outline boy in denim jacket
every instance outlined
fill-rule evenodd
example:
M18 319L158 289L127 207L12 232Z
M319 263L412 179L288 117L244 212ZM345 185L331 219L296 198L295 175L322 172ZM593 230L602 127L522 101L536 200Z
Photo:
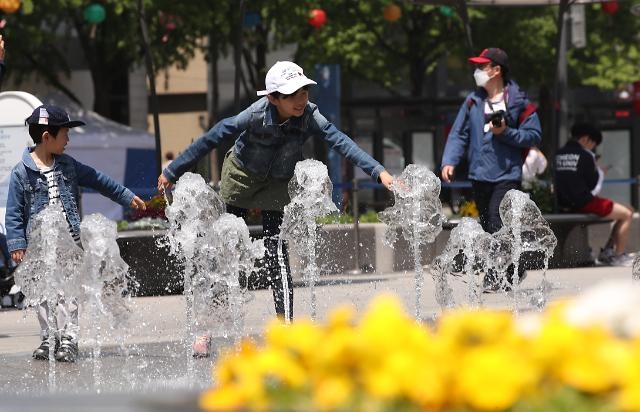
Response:
M309 101L309 87L318 83L305 76L301 67L290 61L279 61L270 68L265 77L266 90L258 91L257 96L264 96L235 116L223 119L188 147L164 169L158 180L158 190L162 192L170 188L182 174L189 170L196 162L225 141L234 142L233 148L226 154L222 169L220 196L226 202L227 212L246 218L249 209L260 209L262 213L265 254L265 267L273 294L276 314L282 319L291 320L293 311L293 289L286 246L277 247L284 206L289 203L288 184L294 173L295 164L303 159L303 143L310 138L320 139L374 179L388 188L394 178L381 164L364 151L350 138L338 129L321 114L317 106ZM209 356L210 336L200 336L193 346L195 356Z
M145 209L145 204L143 200L108 176L82 163L63 153L69 140L68 133L70 128L85 125L83 121L72 121L64 110L55 106L43 105L36 108L26 120L30 135L36 145L25 149L21 161L12 169L8 194L5 220L8 248L12 259L19 264L23 259L27 248L30 219L49 205L56 204L61 205L69 225L69 230L76 243L80 244L80 215L78 211L79 193L79 186L91 188L123 206ZM78 329L77 301L73 297L59 298L55 317L57 325L52 325L58 332L56 338L55 359L64 362L75 362L78 351L77 337ZM34 358L44 360L49 359L49 344L48 337L49 325L46 301L38 309L38 318L41 328L41 344L33 353Z

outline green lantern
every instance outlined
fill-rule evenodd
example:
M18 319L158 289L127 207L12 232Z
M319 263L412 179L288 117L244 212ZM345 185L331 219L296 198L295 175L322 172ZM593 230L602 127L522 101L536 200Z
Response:
M455 13L454 9L452 7L444 5L440 6L439 7L439 12L444 16L448 18L451 18Z
M97 3L93 3L86 7L84 11L84 18L88 23L93 24L98 24L104 21L106 17L106 13L105 9L102 5Z

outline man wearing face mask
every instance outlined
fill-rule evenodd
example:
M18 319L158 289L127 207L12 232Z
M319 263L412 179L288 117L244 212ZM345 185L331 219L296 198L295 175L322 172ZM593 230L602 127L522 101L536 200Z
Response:
M441 164L441 176L443 181L450 182L454 179L456 167L465 155L469 164L469 178L472 183L472 191L480 216L480 222L485 232L494 233L503 225L499 213L499 205L507 191L521 188L522 168L527 149L541 143L541 126L533 104L529 102L524 91L509 76L508 54L498 48L486 48L478 56L467 59L475 66L474 78L478 88L467 97L460 108L447 139ZM484 279L485 289L496 291L500 288L500 283L493 273L488 273Z

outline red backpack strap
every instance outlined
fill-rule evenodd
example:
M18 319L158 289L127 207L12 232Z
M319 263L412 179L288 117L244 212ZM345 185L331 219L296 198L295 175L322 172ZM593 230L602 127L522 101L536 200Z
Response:
M475 101L470 96L467 100L467 109L470 109L474 104L475 106Z
M520 114L518 118L518 125L522 124L526 118L536 111L537 107L536 105L532 103L528 103L526 107L524 109Z
M536 105L532 103L528 103L524 110L521 112L518 118L518 126L524 122L526 118L536 111L537 107ZM521 153L521 157L523 162L523 164L526 159L530 150L530 148L524 148Z

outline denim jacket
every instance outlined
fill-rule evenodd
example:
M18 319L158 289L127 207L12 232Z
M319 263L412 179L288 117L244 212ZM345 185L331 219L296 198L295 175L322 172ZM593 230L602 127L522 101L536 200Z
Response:
M5 222L7 233L7 244L10 252L22 249L26 249L30 218L40 212L49 204L48 187L46 177L41 174L30 154L34 148L26 148L21 161L12 169L7 200ZM68 155L55 155L54 170L63 172L58 182L61 203L66 215L71 229L74 234L79 234L81 220L78 208L80 186L91 188L114 201L124 206L129 206L134 196L133 192L118 183L108 176L92 168L77 161Z
M303 159L303 146L306 140L311 137L322 138L334 149L373 178L377 180L384 167L363 150L351 139L340 131L319 112L316 105L309 102L302 116L291 118L282 124L278 123L277 108L269 103L267 97L263 97L237 115L220 121L188 147L164 169L163 173L170 181L174 182L200 159L224 141L235 139L235 144L233 148L234 156L242 167L259 178L290 179L294 173L295 164Z
M509 81L505 86L506 105L507 109L505 119L507 127L502 134L496 135L490 132L484 132L485 117L484 108L487 95L485 90L481 88L469 95L460 108L447 140L442 159L442 166L447 165L457 166L465 154L469 162L469 179L479 181L491 182L508 181L520 181L522 176L523 154L523 149L538 145L541 141L541 128L539 119L535 111L519 124L519 115L527 106L529 102L525 94L514 81Z

